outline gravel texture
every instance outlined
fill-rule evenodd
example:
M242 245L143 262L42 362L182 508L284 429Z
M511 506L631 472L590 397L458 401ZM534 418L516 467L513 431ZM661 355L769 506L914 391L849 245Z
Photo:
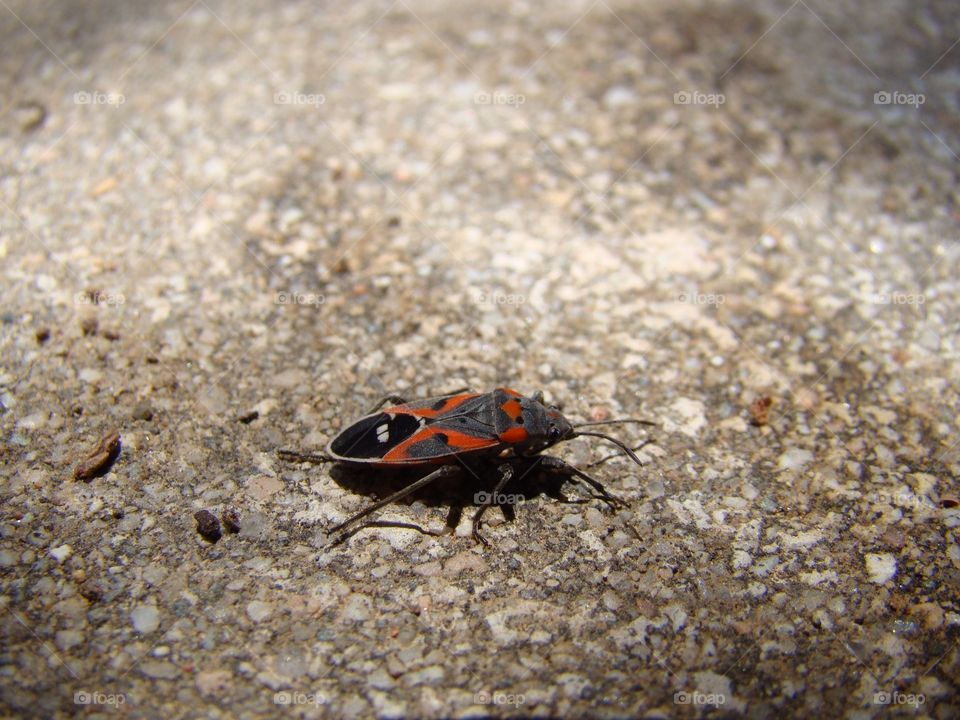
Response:
M3 439L0 473L0 697L9 716L174 718L563 716L956 717L960 714L960 445L958 166L960 162L960 22L951 2L710 2L436 3L413 0L347 3L102 0L79 4L0 2L0 429ZM616 435L642 448L643 468L616 457L592 472L630 507L615 513L578 486L530 482L508 489L523 501L488 513L487 549L469 538L475 482L449 483L382 510L374 526L331 548L324 531L401 482L278 459L278 447L314 450L388 391L418 396L501 385L544 393L574 420L649 417L658 427L616 427ZM557 452L584 467L611 450L583 438Z

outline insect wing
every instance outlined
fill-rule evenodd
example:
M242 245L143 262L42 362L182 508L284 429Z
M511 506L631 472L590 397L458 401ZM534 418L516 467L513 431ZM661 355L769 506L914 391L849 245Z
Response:
M367 461L380 459L390 450L409 438L421 429L420 420L412 414L379 412L362 418L340 432L328 445L328 452L335 458L348 460Z
M397 407L393 410L408 412L419 416L422 427L413 436L390 449L383 457L384 462L427 462L439 460L455 455L494 448L500 445L493 426L492 411L489 394L464 393L429 399Z
M328 450L332 456L349 461L406 464L435 462L454 455L493 448L500 444L494 429L489 395L463 393L422 400L387 408L380 412L364 417L345 429L330 442Z
M460 414L476 414L482 407L490 394L464 393L453 394L413 401L387 408L383 412L397 412L408 413L421 417L432 419L437 419L456 411Z

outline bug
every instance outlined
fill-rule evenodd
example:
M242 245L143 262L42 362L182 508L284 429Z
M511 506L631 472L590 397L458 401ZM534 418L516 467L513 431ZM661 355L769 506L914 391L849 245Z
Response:
M528 472L534 468L587 482L611 508L626 504L610 494L598 480L560 458L541 453L559 443L583 436L599 437L615 445L637 464L642 464L634 451L621 441L606 434L581 429L588 426L630 423L654 425L651 421L630 418L572 424L555 405L545 405L542 391L528 397L506 387L499 387L485 394L464 390L412 402L395 395L386 396L367 414L343 429L327 444L325 456L280 449L277 454L287 459L320 462L335 462L350 466L369 466L377 468L421 466L436 468L409 485L371 505L330 529L329 534L340 533L372 513L411 494L432 483L469 472L478 477L492 469L500 473L492 492L482 494L495 502L508 483L522 471ZM472 534L477 543L488 544L480 533L481 519L492 502L481 502L473 517Z

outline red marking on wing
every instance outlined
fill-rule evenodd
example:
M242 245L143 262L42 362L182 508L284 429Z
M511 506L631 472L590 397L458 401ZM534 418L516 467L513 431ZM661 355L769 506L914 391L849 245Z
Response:
M528 439L528 433L524 428L517 426L508 429L499 435L499 440L505 443L512 444L523 442Z
M463 403L480 395L473 393L463 393L447 398L442 406L435 408L428 404L413 402L384 409L383 412L392 413L407 413L418 417L435 418L440 417L450 412Z
M502 404L501 408L508 416L512 420L516 422L522 415L522 407L518 399L510 399Z
M476 450L491 447L499 444L496 438L477 436L453 430L437 430L437 432L447 435L449 445L457 450Z
M448 452L438 454L434 457L443 457L460 453L485 449L495 447L500 444L498 438L490 438L480 437L448 429L427 427L417 432L384 455L381 461L386 463L415 461L422 462L431 458L418 458L410 455L409 450L412 445L427 440L430 436L443 435L447 437L446 448Z

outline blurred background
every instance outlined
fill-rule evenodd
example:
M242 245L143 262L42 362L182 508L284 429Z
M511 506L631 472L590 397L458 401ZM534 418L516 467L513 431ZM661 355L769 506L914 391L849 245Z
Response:
M579 2L559 3L97 1L75 4L0 1L0 361L3 442L5 701L21 713L73 712L76 691L121 695L136 712L181 716L222 706L270 715L278 691L322 694L304 714L450 716L476 706L495 714L672 713L880 712L898 692L937 717L955 713L960 546L957 537L958 416L957 308L960 21L951 2ZM658 421L646 471L612 461L601 478L633 504L630 518L644 542L623 540L613 517L541 498L494 531L492 556L458 536L439 540L401 531L368 531L334 554L323 549L323 529L367 501L336 486L323 470L282 466L272 454L278 446L314 449L388 391L414 396L500 385L545 394L579 420L634 415ZM111 474L87 484L66 480L75 462L111 427L121 430L124 452ZM194 510L237 505L246 529L212 548L195 534ZM599 452L578 441L562 454L585 464ZM442 513L432 506L415 519L438 526ZM101 589L95 603L82 591L88 581Z

